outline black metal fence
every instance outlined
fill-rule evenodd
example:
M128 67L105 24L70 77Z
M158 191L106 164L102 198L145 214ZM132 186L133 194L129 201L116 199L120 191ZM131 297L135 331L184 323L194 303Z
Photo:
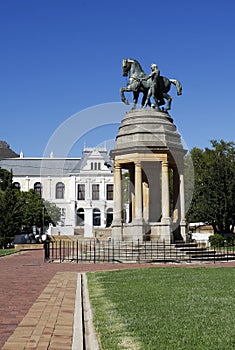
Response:
M61 263L66 261L80 263L103 263L107 262L118 263L155 263L159 262L166 263L174 262L178 263L185 262L189 263L196 262L211 262L235 260L235 247L231 245L226 245L222 247L205 247L194 244L167 244L164 242L117 242L92 240L88 241L60 240L58 241L45 243L45 259L48 261Z

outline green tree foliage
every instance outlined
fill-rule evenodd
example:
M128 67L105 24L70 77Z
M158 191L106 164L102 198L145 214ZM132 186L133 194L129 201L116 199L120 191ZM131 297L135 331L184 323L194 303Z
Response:
M44 225L48 227L51 222L54 225L58 224L58 223L61 219L61 213L60 208L59 208L53 203L44 200L43 202L44 204Z
M19 195L21 199L22 205L22 212L23 210L22 219L22 223L25 229L31 230L32 226L43 228L49 226L49 223L56 225L60 219L61 214L60 213L60 209L54 204L49 202L42 199L38 193L31 189L27 192L20 192Z
M12 241L15 235L20 231L22 222L22 209L20 200L18 194L18 190L13 188L12 179L12 173L7 172L1 168L1 176L0 174L1 181L0 198L1 202L0 207L0 246L5 247Z
M28 192L22 192L14 187L12 181L12 173L0 168L0 247L7 247L7 244L13 241L15 235L21 232L22 228L26 231L32 232L32 227L35 226L39 228L46 228L51 223L55 225L60 221L60 209L54 204L44 200L33 189Z
M233 232L235 219L235 175L235 144L232 142L219 141L211 140L212 149L206 148L203 150L195 148L191 151L191 156L193 161L195 176L195 182L194 193L191 205L187 215L187 219L192 222L201 221L213 226L214 232L223 234L226 233Z

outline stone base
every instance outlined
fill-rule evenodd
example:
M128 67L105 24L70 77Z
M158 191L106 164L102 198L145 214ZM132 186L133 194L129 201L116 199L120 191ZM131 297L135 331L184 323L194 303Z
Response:
M131 223L118 225L112 225L112 240L115 241L124 241L137 242L138 240L142 242L144 237L149 231L149 225L146 224L142 222L143 221L139 222L136 221Z
M167 244L173 243L172 227L171 226L170 222L166 221L162 221L164 222L150 223L151 230L150 239L152 241L159 241L163 242L163 241Z
M125 226L123 228L123 239L124 241L128 241L137 242L138 240L142 242L143 241L144 229L143 225L134 224L130 223L131 224L125 224Z
M186 220L182 220L180 224L180 232L182 237L184 241L185 242L189 242L189 238L187 230L187 225L185 221Z
M112 225L112 241L117 242L119 242L123 240L123 229L121 224L119 225Z

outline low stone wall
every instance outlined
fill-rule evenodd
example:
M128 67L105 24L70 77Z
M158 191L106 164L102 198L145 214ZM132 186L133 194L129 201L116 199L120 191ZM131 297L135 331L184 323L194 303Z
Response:
M15 244L14 247L17 250L37 250L44 249L44 244Z

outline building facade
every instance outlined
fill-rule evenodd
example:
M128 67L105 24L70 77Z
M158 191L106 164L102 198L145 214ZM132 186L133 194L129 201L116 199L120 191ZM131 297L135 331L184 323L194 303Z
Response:
M32 189L37 192L46 200L54 204L61 209L61 220L56 229L62 233L72 234L80 233L87 237L94 237L97 230L107 230L111 225L113 217L113 180L112 165L105 148L84 148L81 158L55 158L52 153L49 158L25 158L22 153L17 158L5 158L1 160L0 166L5 169L13 172L13 179L14 185L23 191L28 191Z

